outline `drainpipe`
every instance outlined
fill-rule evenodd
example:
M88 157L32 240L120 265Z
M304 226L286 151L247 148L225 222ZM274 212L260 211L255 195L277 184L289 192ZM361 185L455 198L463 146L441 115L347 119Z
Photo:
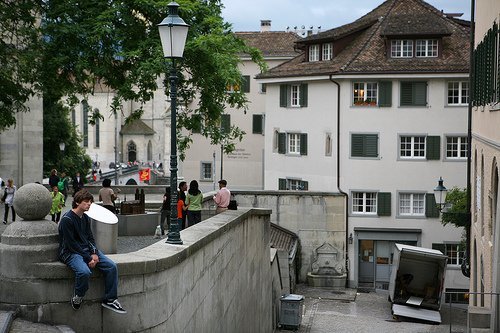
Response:
M340 84L332 79L332 75L330 75L329 80L337 86L337 186L338 192L344 195L346 201L345 206L345 267L347 276L345 288L349 288L349 257L348 250L349 242L348 238L349 230L349 219L348 198L348 194L341 189L340 184Z
M471 164L472 142L472 99L474 95L474 88L473 84L474 72L474 65L475 24L475 0L471 0L471 19L470 44L469 85L471 98L470 98L468 106L468 145L467 168L467 185L467 205L468 223L466 227L466 256L461 266L462 274L467 277L470 277L470 264L471 238Z

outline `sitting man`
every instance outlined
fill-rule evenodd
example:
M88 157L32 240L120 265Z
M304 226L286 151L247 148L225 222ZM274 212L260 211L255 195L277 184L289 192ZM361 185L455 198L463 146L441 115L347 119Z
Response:
M91 273L91 269L96 268L100 270L103 274L105 279L105 295L101 305L106 308L122 314L127 313L120 304L117 299L118 273L116 264L97 249L90 226L90 218L83 212L88 211L93 201L93 196L87 190L79 190L75 195L73 200L72 209L65 213L59 224L59 259L71 268L75 273L75 287L71 303L73 309L78 310L81 306L85 294L89 287L89 280Z

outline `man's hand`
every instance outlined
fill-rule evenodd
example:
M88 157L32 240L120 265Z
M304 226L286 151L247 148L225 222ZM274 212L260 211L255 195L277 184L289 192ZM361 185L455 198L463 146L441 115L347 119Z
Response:
M89 268L94 268L96 266L97 262L93 260L91 260L88 264Z
M97 255L98 254L92 254L91 257L92 258L90 262L89 261L88 265L90 268L94 268L99 261L99 259Z

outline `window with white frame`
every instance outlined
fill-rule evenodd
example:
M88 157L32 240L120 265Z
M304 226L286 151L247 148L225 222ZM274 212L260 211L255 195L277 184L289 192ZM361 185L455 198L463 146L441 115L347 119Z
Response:
M300 86L298 85L291 85L291 106L296 106L296 107L300 106Z
M440 250L443 254L447 256L448 258L447 264L450 265L460 265L463 257L464 257L464 251L463 246L462 246L458 243L433 243L432 245L432 249Z
M322 47L322 60L326 61L327 60L331 60L333 56L333 44L331 43L324 43Z
M446 158L451 159L463 159L467 158L468 148L468 138L465 136L448 136L446 139Z
M312 62L319 61L319 53L320 45L318 44L314 44L316 45L310 45L309 48L309 61Z
M399 193L399 215L404 216L425 216L425 193Z
M300 154L300 134L298 133L288 133L288 147L287 152L290 154Z
M353 82L353 105L372 105L376 106L377 104L378 86L377 82Z
M279 101L280 107L307 107L308 85L305 83L297 83L293 84L280 84L280 97Z
M377 192L352 192L352 213L363 214L377 214Z
M400 136L400 158L407 158L418 159L425 158L426 152L426 136Z
M448 105L468 105L469 99L469 83L466 81L452 81L454 82L448 82L447 101Z
M438 55L438 40L436 39L424 39L422 40L416 40L415 51L416 58L417 57L437 57Z
M287 183L289 190L302 190L302 180L296 179L287 179Z
M200 176L201 180L212 180L213 178L213 173L212 162L201 162L201 172Z
M281 190L308 190L308 181L305 181L301 179L293 178L279 178L278 181L278 189Z
M411 40L392 40L391 43L391 57L394 58L408 58L413 57L413 41Z
M464 255L464 251L461 250L460 245L461 244L445 244L445 250L444 254L449 257L448 258L448 262L446 262L450 265L460 265L461 263L461 259Z

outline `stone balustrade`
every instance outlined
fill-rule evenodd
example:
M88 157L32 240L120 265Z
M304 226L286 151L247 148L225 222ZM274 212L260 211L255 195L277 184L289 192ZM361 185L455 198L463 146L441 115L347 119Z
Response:
M109 255L117 264L119 272L119 299L129 314L120 315L101 307L100 303L104 288L102 277L96 272L91 279L91 285L80 310L74 312L69 301L73 293L74 277L72 271L56 259L58 240L56 225L46 220L19 221L9 225L1 237L0 250L0 310L16 310L20 316L35 322L68 325L77 332L261 332L272 332L271 268L269 262L269 225L271 211L267 209L240 208L236 211L227 211L180 232L184 245L169 245L163 239L148 247L132 253Z

